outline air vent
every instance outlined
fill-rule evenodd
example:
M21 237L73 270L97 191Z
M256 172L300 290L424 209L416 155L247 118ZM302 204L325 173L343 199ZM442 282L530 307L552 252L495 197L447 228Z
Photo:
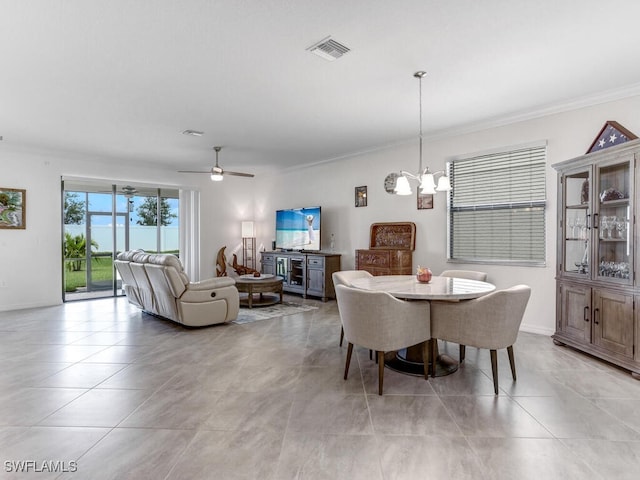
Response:
M199 136L197 137L203 136L204 132L189 129L182 131L182 134L192 136Z
M350 49L344 45L334 40L330 36L306 49L316 55L328 61L334 61L350 51Z

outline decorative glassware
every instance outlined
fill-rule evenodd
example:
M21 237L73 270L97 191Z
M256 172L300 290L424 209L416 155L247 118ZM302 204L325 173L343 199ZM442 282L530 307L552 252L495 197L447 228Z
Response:
M416 276L418 281L422 283L429 283L432 277L432 273L430 269L427 267L422 267L418 266Z

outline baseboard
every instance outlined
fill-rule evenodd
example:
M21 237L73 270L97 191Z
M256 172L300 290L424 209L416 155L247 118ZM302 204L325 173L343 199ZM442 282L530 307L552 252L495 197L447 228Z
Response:
M60 301L54 303L48 302L40 302L24 304L3 304L0 308L0 312L17 310L21 310L35 308L49 307L54 306L60 305L64 302Z
M555 329L537 326L532 325L522 324L519 331L530 333L538 334L547 336L551 336L555 333Z

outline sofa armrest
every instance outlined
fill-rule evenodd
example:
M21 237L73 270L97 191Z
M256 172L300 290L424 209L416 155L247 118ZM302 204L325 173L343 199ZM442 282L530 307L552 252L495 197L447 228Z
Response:
M214 277L198 282L192 282L187 285L187 290L196 291L210 290L230 286L234 286L236 281L231 278L227 277Z

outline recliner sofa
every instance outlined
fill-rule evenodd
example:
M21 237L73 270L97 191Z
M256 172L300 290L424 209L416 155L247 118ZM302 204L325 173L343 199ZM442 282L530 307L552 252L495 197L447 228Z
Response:
M212 278L198 282L190 282L178 257L170 254L149 254L138 249L119 253L114 263L123 282L122 286L129 302L139 307L144 311L189 326L203 326L228 322L236 319L239 311L239 295L233 278L227 277Z

